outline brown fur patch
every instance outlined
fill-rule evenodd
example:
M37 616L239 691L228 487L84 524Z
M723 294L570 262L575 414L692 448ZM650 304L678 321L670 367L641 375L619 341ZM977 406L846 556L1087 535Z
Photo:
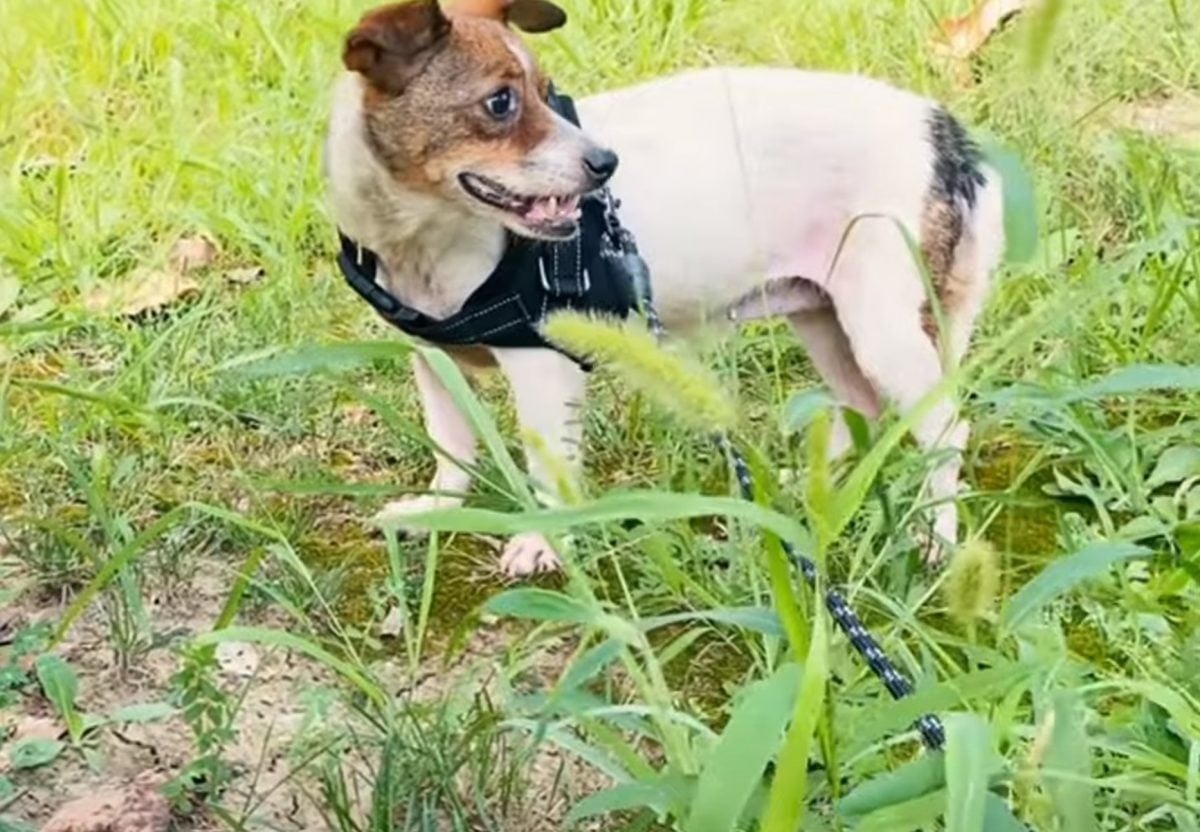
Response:
M493 352L486 347L471 345L441 345L440 348L450 356L464 373L470 375L476 375L497 368L498 363Z
M364 73L369 83L362 100L369 144L397 181L409 187L429 192L439 192L452 173L475 163L517 165L554 130L554 115L544 101L545 82L528 52L522 61L513 51L525 48L498 22L481 18L456 16L443 43L427 57L416 76L408 77L408 63L399 68L400 78L381 78ZM511 87L520 100L518 116L502 123L490 117L483 106L486 99L505 86ZM379 18L377 12L367 16L374 28L380 19L411 23L411 15L402 17L391 11L390 17Z
M927 200L922 216L920 235L920 248L931 278L935 294L944 317L949 317L961 301L966 288L956 275L955 266L957 251L963 232L963 217L960 208L932 194ZM930 305L927 300L921 310L922 328L934 343L938 342L938 323Z

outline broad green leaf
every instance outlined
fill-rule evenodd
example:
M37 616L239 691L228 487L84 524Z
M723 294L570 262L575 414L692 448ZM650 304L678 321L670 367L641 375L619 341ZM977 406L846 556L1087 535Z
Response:
M1004 260L1009 263L1021 263L1030 259L1038 248L1038 215L1034 183L1029 173L1017 155L991 139L983 138L980 142L987 164L1000 174L1002 187L1003 219L1005 234L1005 245Z
M836 402L829 392L821 388L817 388L794 394L785 405L782 420L782 429L785 434L792 434L804 431L818 414L835 406Z
M1076 387L1065 396L1068 400L1083 401L1112 396L1126 396L1165 390L1192 392L1200 390L1200 365L1137 364L1122 368L1082 386Z
M6 815L0 815L0 832L34 832L34 827L24 822Z
M806 805L807 770L812 739L823 710L828 672L828 640L827 621L823 611L819 609L814 619L811 642L805 663L799 694L796 700L792 721L778 759L775 777L768 796L766 812L761 828L763 832L794 832Z
M688 782L679 778L663 778L663 779L622 784L589 796L574 805L562 823L566 829L583 820L647 807L656 813L664 813L673 807L686 804L691 787Z
M984 824L984 832L1030 832L1029 828L1014 816L1007 803L998 796L989 792L986 798L986 804Z
M806 536L803 528L792 518L743 499L651 491L612 492L582 505L509 513L470 508L444 509L404 517L404 526L435 531L483 534L511 535L534 531L546 534L554 534L585 526L636 519L646 523L678 520L696 517L727 516L740 519L770 531L787 541L803 541Z
M925 832L939 828L938 822L944 814L946 802L946 789L939 790L915 799L879 810L863 818L854 828L854 832Z
M1041 0L1036 5L1033 14L1028 23L1028 35L1026 56L1029 68L1036 70L1041 68L1044 64L1051 40L1064 7L1064 0Z
M589 681L616 660L625 648L625 644L620 640L613 638L600 643L585 652L569 666L556 686L555 698L574 690Z
M1075 691L1062 691L1055 695L1053 729L1046 750L1043 766L1043 781L1052 801L1063 832L1095 832L1098 828L1095 816L1094 790L1090 782L1092 776L1090 747L1083 723L1083 704Z
M3 317L8 310L14 305L21 291L22 285L16 278L0 275L0 317Z
M518 589L501 593L488 601L485 606L486 611L496 615L540 621L568 622L581 624L596 623L601 613L564 594L538 589Z
M60 740L37 739L28 739L17 742L8 751L10 765L13 770L21 770L37 768L48 764L57 758L65 748L65 744Z
M699 622L730 625L766 635L777 637L784 637L784 631L776 611L766 607L742 607L738 608L717 609L674 614L642 619L638 624L644 632L650 632L654 630L683 623Z
M1016 630L1030 617L1035 614L1046 604L1064 594L1082 582L1107 572L1113 565L1129 559L1150 555L1150 550L1134 544L1125 542L1096 542L1073 554L1054 561L1018 592L1008 600L1001 615L1001 626L1010 632Z
M165 720L174 716L178 711L174 706L166 702L152 702L125 706L112 714L111 721L122 723L147 723Z
M10 779L0 774L0 806L4 806L13 798L16 793L16 788Z
M83 721L76 709L76 703L79 685L77 676L72 668L61 658L53 654L42 654L35 663L35 673L45 696L53 705L66 724L72 741L78 742L84 731Z
M738 820L752 793L761 786L764 770L779 746L792 713L801 674L798 664L784 664L770 677L751 686L735 710L710 755L697 784L696 797L684 828L686 832L731 832L736 829Z
M944 761L946 771L947 793L946 832L983 832L992 751L989 725L974 714L952 714L946 719L947 743Z
M943 788L946 783L945 765L941 754L928 754L905 764L894 771L886 773L860 785L837 803L837 812L846 817L869 815L882 809L911 801Z
M359 342L347 342L307 345L291 351L263 358L260 353L236 358L222 365L221 369L249 378L265 378L323 373L333 373L357 369L383 361L404 357L411 352L411 347L402 341L375 340Z
M848 755L853 756L871 744L890 734L907 729L924 713L935 713L961 707L977 699L990 701L1000 698L1018 686L1027 683L1040 668L1033 662L1019 663L1015 662L961 675L919 690L914 694L896 702L883 702L863 712L847 727Z
M1194 477L1200 477L1200 447L1192 446L1177 446L1170 448L1161 455L1146 482L1148 488L1153 489L1168 484L1178 483Z

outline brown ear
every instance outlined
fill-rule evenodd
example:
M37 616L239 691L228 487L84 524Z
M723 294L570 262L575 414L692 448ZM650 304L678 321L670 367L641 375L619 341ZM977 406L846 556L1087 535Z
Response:
M361 74L376 88L391 94L399 94L422 70L445 41L451 29L451 22L443 13L437 0L412 0L408 2L384 6L368 13L347 38L342 60L347 69Z
M490 18L506 24L511 24L529 33L543 33L559 28L567 22L567 16L565 11L549 0L458 0L453 7L454 13L471 16Z

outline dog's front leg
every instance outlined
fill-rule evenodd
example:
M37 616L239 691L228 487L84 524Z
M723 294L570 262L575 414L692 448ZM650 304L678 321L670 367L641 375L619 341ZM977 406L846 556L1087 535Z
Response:
M553 505L561 501L564 490L576 488L582 461L582 410L586 389L586 374L574 361L550 349L516 348L494 350L497 359L510 384L525 445L527 462L539 499L545 504ZM512 578L537 572L556 570L561 565L558 555L545 537L535 531L518 535L507 543L501 557L500 568Z
M376 516L378 521L395 523L405 517L436 509L456 508L462 504L465 493L469 489L471 478L465 466L471 466L476 458L476 438L469 423L456 406L449 392L425 360L418 354L414 354L412 362L414 376L423 408L427 434L438 449L436 456L436 470L430 485L428 494L391 502Z

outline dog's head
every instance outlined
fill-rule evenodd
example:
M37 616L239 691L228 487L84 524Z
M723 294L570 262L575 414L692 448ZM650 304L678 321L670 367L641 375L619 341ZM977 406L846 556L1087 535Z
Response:
M364 78L363 110L367 142L391 175L404 186L446 199L493 218L520 235L559 240L576 233L579 197L603 185L616 170L617 156L589 140L579 129L552 111L546 102L548 84L530 53L509 25L531 32L547 32L565 24L566 13L547 0L460 0L445 12L436 0L412 0L369 11L347 38L343 59L346 67Z

